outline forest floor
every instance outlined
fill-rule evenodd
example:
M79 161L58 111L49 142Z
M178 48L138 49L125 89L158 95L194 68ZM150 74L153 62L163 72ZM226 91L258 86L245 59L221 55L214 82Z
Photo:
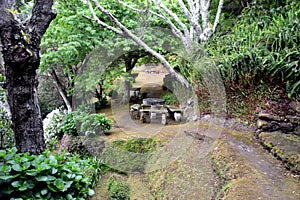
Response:
M164 147L156 151L155 159L149 159L143 171L127 171L125 175L121 175L130 186L130 199L134 200L161 199L204 200L219 199L240 200L238 199L296 200L300 199L300 183L299 178L292 175L284 168L283 164L266 151L254 137L254 129L234 120L211 119L207 116L194 123L170 123L164 126L160 124L143 124L138 120L131 120L128 111L128 106L123 107L114 106L101 111L115 121L114 127L105 138L108 142L120 139L128 139L141 137L148 138L154 138L163 143ZM156 74L145 73L145 68L138 68L139 75L136 80L135 87L142 87L142 92L144 91L160 98L165 92L161 88L163 77L167 74L163 69L155 66L160 73ZM109 199L107 181L115 172L109 172L101 176L98 185L95 189L96 194L92 199L99 200ZM192 137L186 132L195 133L203 136L203 140Z

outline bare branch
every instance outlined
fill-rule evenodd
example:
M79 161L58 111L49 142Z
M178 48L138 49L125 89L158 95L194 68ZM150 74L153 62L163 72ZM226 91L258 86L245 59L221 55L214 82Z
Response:
M213 27L213 34L215 31L217 26L218 26L221 14L222 9L224 2L224 0L220 0L219 2L218 9L216 15L216 16Z
M197 36L200 36L202 32L200 25L199 27L198 21L195 21L194 19L195 17L193 16L197 14L196 13L190 12L188 10L182 0L178 0L178 3L181 9L189 21L195 32L196 32ZM190 33L190 35L193 35L193 34ZM192 36L190 37L194 38Z
M140 46L147 52L148 52L159 60L161 60L160 61L168 71L169 73L173 74L178 81L187 88L191 88L190 84L180 75L176 73L165 58L160 54L155 51L145 43L138 37L129 30L116 18L108 11L103 8L99 3L97 0L93 0L98 10L100 11L110 19L112 23L113 23L120 28L123 33L124 36L128 36L130 38Z
M174 24L171 20L162 13L163 14L159 14L157 13L152 10L143 10L135 8L127 4L126 3L119 0L118 1L119 3L124 6L136 12L143 13L147 13L147 12L152 14L166 21L171 27L171 29L175 36L179 38L179 39L183 39L184 37L181 32Z
M154 3L164 10L164 12L165 12L182 28L186 39L186 41L189 45L191 44L191 40L189 31L186 25L181 21L177 15L167 8L165 6L160 0L152 0L153 4Z
M102 26L120 35L123 35L123 32L119 30L114 27L111 26L104 22L99 19L94 10L94 9L89 0L87 0L87 2L89 6L89 8L92 14L94 19L89 18L88 16L83 16L86 18L96 22L97 23Z

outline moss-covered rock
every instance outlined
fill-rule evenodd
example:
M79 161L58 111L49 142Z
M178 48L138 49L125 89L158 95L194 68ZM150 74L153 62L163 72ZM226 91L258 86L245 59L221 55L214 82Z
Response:
M286 134L279 132L264 132L260 133L259 138L261 142L272 154L278 158L283 161L284 165L295 174L300 174L300 137L296 135L292 134Z

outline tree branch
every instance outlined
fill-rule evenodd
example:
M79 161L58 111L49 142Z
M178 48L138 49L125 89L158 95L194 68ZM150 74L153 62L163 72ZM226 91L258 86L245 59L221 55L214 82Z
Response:
M35 0L32 12L32 15L28 23L28 27L27 32L31 37L28 43L32 45L39 45L42 37L43 35L46 31L52 20L56 17L56 13L52 10L53 0Z
M187 80L186 80L180 75L176 73L174 69L173 69L165 58L160 54L155 51L145 43L138 37L135 35L129 30L116 18L108 11L103 8L98 2L97 0L93 0L93 1L98 9L100 11L110 19L112 23L113 23L120 28L120 29L123 33L124 36L128 36L130 38L139 45L147 52L148 52L159 60L162 64L168 71L169 73L174 75L174 76L181 84L187 88L191 88L191 87Z
M181 21L177 15L167 8L165 6L160 0L152 0L153 3L157 5L164 10L164 12L168 14L183 30L185 38L186 43L188 43L185 45L190 46L191 44L191 40L189 31L186 25Z
M102 21L98 18L90 1L88 0L87 1L87 2L89 6L89 8L92 14L94 19L89 18L91 17L85 16L84 17L86 18L96 22L97 23L102 26L120 35L123 35L123 32L113 27Z
M197 21L194 20L194 15L195 15L197 14L193 12L193 9L190 13L188 10L182 0L178 0L178 3L181 9L187 18L197 35L197 36L201 35L202 31Z
M213 34L215 31L217 26L218 26L221 14L222 9L224 2L224 0L220 0L219 2L218 9L216 15L216 16L213 27Z

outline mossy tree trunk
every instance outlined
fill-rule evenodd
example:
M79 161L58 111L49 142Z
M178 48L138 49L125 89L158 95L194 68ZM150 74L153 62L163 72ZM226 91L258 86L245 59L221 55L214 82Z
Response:
M52 11L53 0L35 0L30 20L23 23L14 12L18 9L17 1L11 0L0 0L0 36L2 47L2 52L5 69L7 95L7 99L10 107L12 120L12 128L15 134L16 144L17 147L20 152L28 152L31 154L39 154L43 152L45 148L45 144L43 130L42 122L39 105L37 90L38 83L36 71L40 64L40 44L43 33L44 34L50 23L56 16Z

